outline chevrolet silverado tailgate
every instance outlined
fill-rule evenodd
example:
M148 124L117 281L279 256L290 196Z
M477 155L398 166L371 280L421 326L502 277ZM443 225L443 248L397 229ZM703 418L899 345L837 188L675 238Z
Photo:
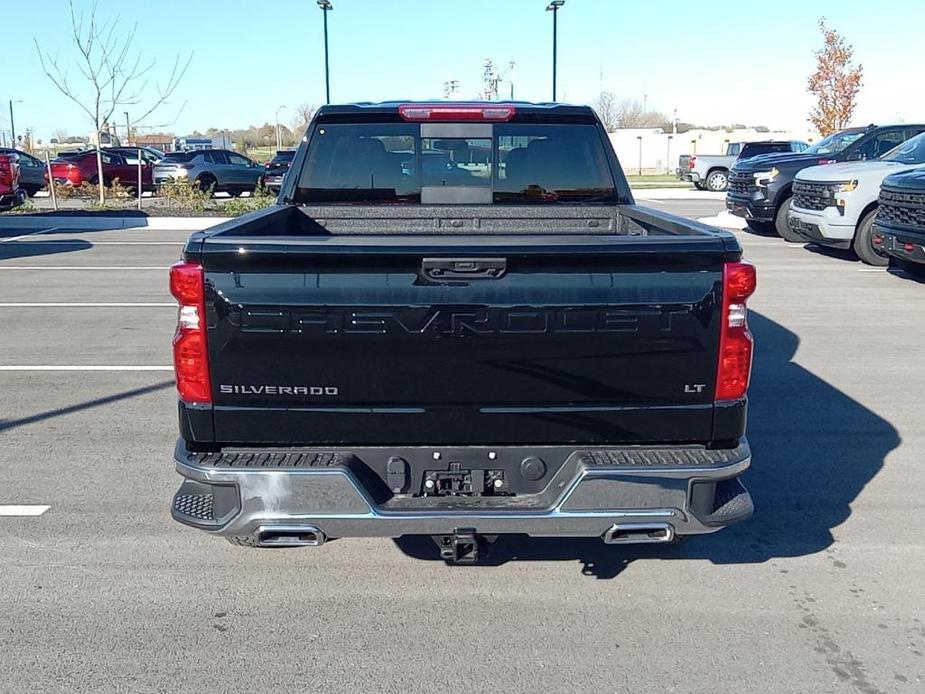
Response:
M719 237L546 236L338 237L224 238L219 234L202 244L215 440L226 442L368 445L401 443L406 445L699 441L710 440L719 333L718 322L724 251Z

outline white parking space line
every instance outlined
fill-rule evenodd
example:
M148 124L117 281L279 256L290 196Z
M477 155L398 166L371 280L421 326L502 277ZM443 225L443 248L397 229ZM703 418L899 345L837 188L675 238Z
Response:
M94 271L123 270L140 271L147 270L168 271L170 266L65 266L21 265L6 265L0 264L0 270L59 271L87 270Z
M164 307L177 308L176 302L5 302L0 304L0 308L90 308L155 307Z
M7 243L23 239L32 236L39 234L46 233L53 231L57 229L57 227L51 227L36 230L28 233L13 237L0 239L0 243Z
M0 517L35 517L40 516L50 509L50 505L0 505Z
M858 272L887 272L889 268L881 267L866 267L862 268L858 268Z
M88 243L94 246L183 246L186 242L172 241L92 241L81 238L70 240L45 239L28 242L28 245L74 245ZM26 237L17 237L14 239L5 239L9 241L24 238Z
M763 271L785 273L795 273L812 272L821 273L850 271L855 268L838 265L832 266L816 265L799 263L791 264L780 264L764 262L765 263L755 263L759 273ZM866 270L857 270L863 272Z
M173 371L173 366L141 365L0 365L0 371L13 372L142 372L165 371Z

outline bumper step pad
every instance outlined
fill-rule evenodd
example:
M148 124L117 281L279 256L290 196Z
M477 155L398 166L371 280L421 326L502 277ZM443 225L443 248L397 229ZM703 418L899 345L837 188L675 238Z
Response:
M174 498L173 508L178 513L194 519L209 521L213 521L213 495L210 490L208 493L200 494L182 494L178 493Z

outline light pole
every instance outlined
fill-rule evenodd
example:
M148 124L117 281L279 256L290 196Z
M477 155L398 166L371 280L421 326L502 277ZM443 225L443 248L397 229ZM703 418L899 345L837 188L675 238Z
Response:
M279 119L279 114L280 110L287 108L285 105L280 105L276 111L276 131L277 147L277 151L282 150L281 139L281 135Z
M556 102L556 83L557 61L557 12L564 4L565 0L552 0L546 8L547 12L551 11L553 14L553 42L552 65L552 101Z
M14 119L14 103L22 103L22 100L9 100L10 117L11 137L12 142L11 147L16 150L16 139Z
M130 144L131 140L131 134L129 114L127 111L124 114L126 122L126 145Z
M328 26L327 13L333 9L333 4L328 0L317 0L317 4L323 12L324 20L324 44L325 66L325 77L326 99L326 104L330 104L329 62L328 47Z

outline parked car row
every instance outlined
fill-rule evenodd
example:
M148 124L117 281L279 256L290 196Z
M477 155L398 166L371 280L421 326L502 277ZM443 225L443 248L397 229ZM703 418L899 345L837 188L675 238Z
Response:
M748 226L756 231L774 232L790 242L806 242L853 251L861 261L874 266L888 266L892 255L909 273L916 274L925 258L925 124L902 124L848 129L832 134L799 154L769 154L739 161L732 167L726 205L731 213L745 219Z
M801 152L810 145L800 141L768 141L728 143L726 155L680 155L676 174L679 179L693 183L698 190L708 190L716 192L727 191L729 171L736 161L768 153Z
M278 193L295 152L281 149L265 166L231 150L211 149L165 153L149 147L112 147L101 149L103 183L108 187L118 180L121 185L134 192L138 188L139 152L141 156L141 187L143 191L155 191L166 182L173 180L188 180L204 191L226 192L234 196L253 191L262 183L273 193ZM20 198L31 197L48 185L48 168L43 161L25 152L0 147L0 161L5 181L0 186L0 212L21 204ZM99 168L95 148L60 153L50 162L51 176L56 184L69 186L96 185L99 181ZM15 183L13 173L14 168L17 172Z

